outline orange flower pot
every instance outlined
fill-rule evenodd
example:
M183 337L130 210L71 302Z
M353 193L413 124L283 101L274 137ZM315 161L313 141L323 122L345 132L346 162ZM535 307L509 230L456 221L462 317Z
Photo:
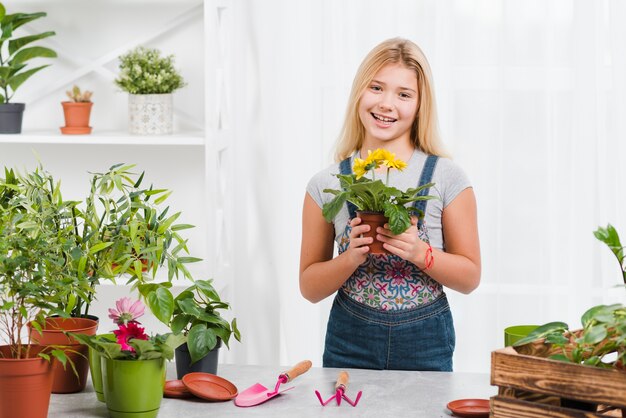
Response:
M50 362L37 356L37 352L41 351L41 347L31 346L30 358L24 359L12 359L9 346L0 346L0 418L47 418L53 376L53 365L56 361Z
M69 346L65 352L66 356L75 363L78 376L75 374L70 364L66 364L65 370L60 362L55 362L53 368L53 380L52 393L74 393L84 390L87 380L87 376L89 368L88 357L88 347L79 343L75 340L66 336L63 332L66 331L88 335L95 335L97 330L98 322L94 320L85 318L66 318L55 317L51 318L46 318L46 323L44 328L41 333L34 329L30 329L31 335L31 340L37 344L46 345L54 345Z
M60 128L63 134L68 134L83 135L91 133L92 129L89 125L90 115L93 104L92 102L62 102L66 126Z
M377 227L384 227L385 224L388 223L388 219L383 213L379 212L357 211L357 217L361 218L363 224L370 225L370 231L362 235L365 237L373 237L373 242L369 245L370 249L369 252L373 254L392 254L383 247L383 242L377 240L376 237L377 233L376 231Z

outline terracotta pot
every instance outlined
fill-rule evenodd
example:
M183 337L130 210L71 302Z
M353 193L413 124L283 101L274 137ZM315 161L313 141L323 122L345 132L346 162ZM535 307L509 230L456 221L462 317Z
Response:
M83 135L91 133L92 129L89 125L90 114L93 103L91 102L62 102L66 126L61 128L61 132L64 134L74 134Z
M43 345L54 345L69 346L65 351L66 356L74 362L78 376L77 376L69 363L64 369L60 362L55 362L53 369L54 379L52 389L52 393L73 393L82 391L85 388L89 366L88 355L88 347L79 343L75 340L66 336L63 332L66 331L88 335L95 335L98 326L98 322L92 319L84 318L65 318L55 317L46 319L46 323L41 333L34 329L30 328L31 336L31 341Z
M382 227L388 222L388 218L384 216L384 214L380 212L357 211L357 217L362 218L362 224L370 225L370 231L362 235L366 237L371 237L375 240L369 245L370 249L369 252L373 254L391 254L390 252L383 248L383 242L376 240L376 234L377 236L376 229L378 227Z
M0 418L43 418L47 417L53 378L53 365L56 361L50 362L38 357L23 359L11 359L9 346L0 346ZM31 356L35 356L41 351L42 347L36 346L31 346Z

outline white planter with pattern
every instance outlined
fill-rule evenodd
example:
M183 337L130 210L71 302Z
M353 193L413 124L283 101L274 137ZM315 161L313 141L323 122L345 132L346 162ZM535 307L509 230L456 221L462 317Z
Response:
M129 130L132 135L163 135L172 134L173 130L173 94L129 94Z

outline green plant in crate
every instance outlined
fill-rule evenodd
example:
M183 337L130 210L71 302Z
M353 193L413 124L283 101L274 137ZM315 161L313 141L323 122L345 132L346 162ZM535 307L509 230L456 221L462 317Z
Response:
M204 357L217 346L219 337L229 348L229 340L233 335L238 342L241 338L235 318L230 323L221 316L219 309L229 309L229 304L221 300L219 295L212 284L212 280L196 280L192 285L184 290L174 299L173 310L169 311L169 307L159 303L160 300L169 300L172 296L171 292L160 284L144 284L139 286L139 290L151 305L151 310L158 318L169 318L165 322L175 334L182 332L187 338L187 343L192 364Z
M513 347L522 347L540 341L550 346L549 350L543 350L552 359L573 363L606 368L626 369L626 306L619 304L599 305L587 310L581 317L582 329L571 331L565 322L553 322L543 325L532 332L526 337L516 342ZM594 233L595 238L606 244L618 260L624 282L626 286L626 267L624 261L624 248L621 244L618 233L610 223L606 228L599 227Z
M33 46L32 43L56 34L52 30L33 35L16 36L15 31L22 26L32 21L47 16L45 12L7 14L4 4L0 3L0 91L0 103L8 103L18 88L34 74L49 66L49 64L28 68L29 60L36 58L57 58L56 52L50 48L39 46Z

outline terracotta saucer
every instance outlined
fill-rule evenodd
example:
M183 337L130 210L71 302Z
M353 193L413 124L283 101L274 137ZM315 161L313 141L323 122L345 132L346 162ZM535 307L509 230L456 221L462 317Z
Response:
M470 417L477 418L481 417L488 418L490 410L489 400L485 399L461 399L452 401L447 404L447 408L456 416L461 417Z
M169 380L165 382L164 391L164 396L170 398L189 398L193 397L193 395L184 384L181 380Z
M193 373L189 373L183 376L182 380L184 384L192 394L200 398L211 401L226 401L234 398L239 394L236 386L229 381L218 376L209 373L195 372Z

